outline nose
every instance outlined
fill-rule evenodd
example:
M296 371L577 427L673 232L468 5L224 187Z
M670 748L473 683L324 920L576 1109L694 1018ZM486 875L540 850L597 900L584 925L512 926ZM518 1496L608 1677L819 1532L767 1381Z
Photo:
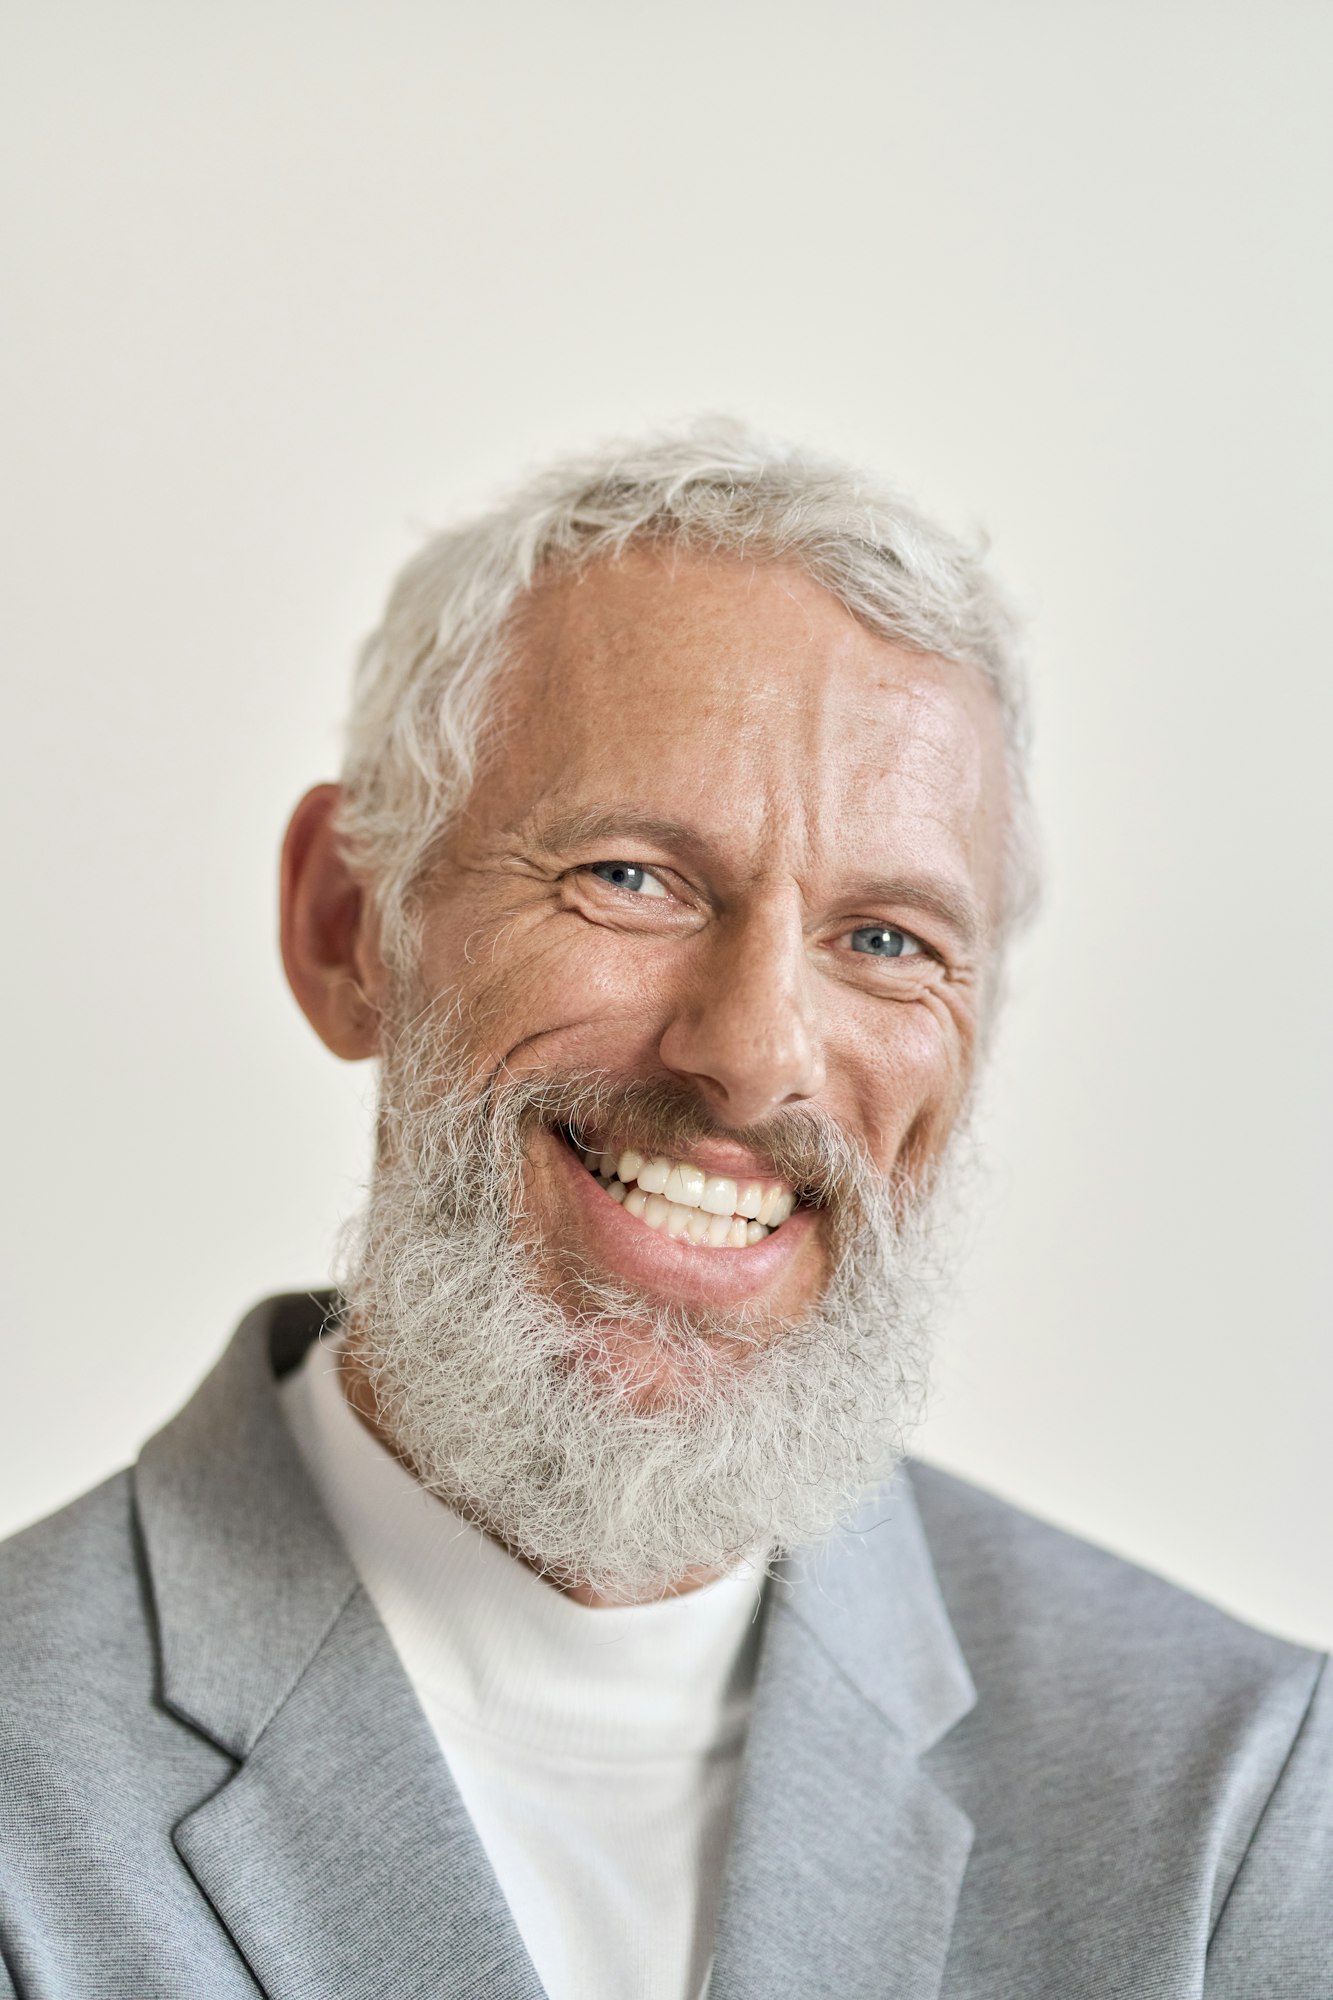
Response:
M758 1124L784 1106L817 1094L825 1085L825 1057L815 1009L814 979L797 908L770 906L720 920L707 954L692 969L695 977L662 1036L658 1052L665 1067L692 1083L721 1125L734 1129Z

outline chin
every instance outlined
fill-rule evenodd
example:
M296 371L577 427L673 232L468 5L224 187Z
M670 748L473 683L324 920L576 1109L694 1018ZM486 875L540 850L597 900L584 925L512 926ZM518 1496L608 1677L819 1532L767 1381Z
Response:
M781 1335L775 1326L743 1332L739 1328L703 1327L691 1323L698 1316L667 1308L650 1317L627 1318L590 1334L588 1347L576 1364L590 1380L613 1393L622 1404L645 1415L694 1399L708 1400L709 1395L748 1371L759 1349Z

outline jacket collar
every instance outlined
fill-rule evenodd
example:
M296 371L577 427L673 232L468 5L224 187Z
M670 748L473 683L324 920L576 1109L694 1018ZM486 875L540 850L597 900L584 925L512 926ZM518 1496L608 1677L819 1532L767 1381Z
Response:
M136 1496L158 1625L162 1702L238 1760L238 1774L176 1828L176 1844L270 2000L408 2000L540 2000L540 1988L488 1863L400 1664L309 1484L273 1388L331 1317L330 1296L279 1298L255 1309L188 1406L146 1445L136 1472ZM922 1767L922 1757L971 1707L976 1697L940 1595L907 1477L903 1475L821 1552L783 1565L772 1583L710 1991L714 2000L757 2000L836 1989L842 2000L936 2000L971 1835L970 1823Z
M972 1840L972 1824L929 1774L922 1758L975 1705L976 1693L943 1604L907 1475L903 1474L820 1552L782 1566L772 1588L718 1936L710 2000L765 2000L834 1991L844 2000L935 2000L941 1989L954 1916Z
M239 1761L237 1774L174 1829L175 1845L269 2000L541 2000L541 1988L432 1734L389 1642L306 1478L273 1385L319 1333L332 1307L328 1297L273 1300L247 1316L224 1356L184 1410L146 1445L135 1473L136 1499L158 1623L162 1701Z
M144 1446L135 1473L136 1498L158 1620L162 1698L166 1706L238 1759L247 1755L357 1588L357 1579L305 1475L274 1391L274 1378L323 1328L331 1306L328 1295L269 1300L246 1316L223 1355L185 1407Z
M976 1690L946 1610L912 1490L910 1472L904 1470L888 1488L868 1499L851 1523L821 1548L781 1564L773 1583L775 1607L801 1622L856 1692L883 1717L906 1749L918 1755L928 1750L976 1704Z

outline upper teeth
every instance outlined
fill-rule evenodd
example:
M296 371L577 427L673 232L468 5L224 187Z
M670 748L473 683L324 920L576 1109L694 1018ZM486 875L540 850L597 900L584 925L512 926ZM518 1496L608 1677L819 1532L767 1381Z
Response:
M620 1153L582 1151L581 1156L588 1168L606 1182L609 1194L650 1226L698 1243L741 1247L760 1240L789 1217L795 1205L795 1194L779 1184L708 1175L699 1167L662 1156L647 1156L629 1147Z

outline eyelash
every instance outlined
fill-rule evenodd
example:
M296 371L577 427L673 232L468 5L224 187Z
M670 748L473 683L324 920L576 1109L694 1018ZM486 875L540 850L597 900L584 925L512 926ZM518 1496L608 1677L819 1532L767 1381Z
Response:
M657 884L664 897L669 896L670 892L658 871L646 864L641 864L626 860L615 859L589 864L580 872L596 876L598 869L632 871L650 879ZM605 877L598 877L609 887L636 898L639 892L628 889L625 885L607 881Z

